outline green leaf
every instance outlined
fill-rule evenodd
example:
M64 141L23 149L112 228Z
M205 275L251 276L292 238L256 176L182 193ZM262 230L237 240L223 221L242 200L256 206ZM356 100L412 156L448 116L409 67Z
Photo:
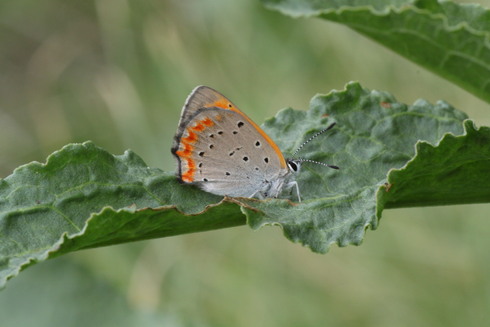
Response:
M33 163L20 167L10 176L0 181L0 285L30 264L79 249L241 225L247 221L253 229L272 224L281 226L287 238L306 245L316 252L326 252L332 243L341 245L360 244L367 228L376 228L383 208L437 204L444 198L449 203L466 203L488 201L488 183L481 176L488 173L490 132L488 128L473 129L471 122L466 123L466 135L462 123L467 117L443 101L433 105L421 100L410 106L399 103L388 93L363 89L358 83L349 83L345 90L313 97L308 112L285 109L264 124L263 128L286 153L291 153L305 140L334 121L338 124L326 134L307 144L300 153L301 157L337 165L342 169L335 170L322 166L305 163L297 177L303 201L297 204L295 194L283 194L281 198L263 200L238 198L228 199L206 193L191 186L179 184L173 174L150 168L130 150L120 156L114 156L90 143L69 145L49 156L46 164ZM465 189L470 185L476 186L472 191ZM456 197L465 191L468 197ZM389 193L385 183L391 183ZM466 183L459 183L463 177Z
M388 208L415 206L425 206L490 202L490 128L484 127L477 129L471 121L465 121L465 134L460 136L447 134L436 147L426 142L418 142L417 147L417 155L403 169L390 171L388 180L389 190L381 192L379 201L380 209L384 206Z
M291 152L304 140L334 119L338 124L325 139L308 145L304 155L306 158L338 165L341 169L337 171L322 167L304 166L298 180L304 202L292 205L282 200L261 201L251 200L240 200L255 211L249 214L249 224L255 228L269 224L280 224L287 238L310 247L314 252L326 252L332 243L344 246L351 244L360 245L367 227L376 228L381 214L383 201L378 209L377 192L386 192L387 175L390 170L403 167L415 154L415 145L420 139L435 145L446 133L463 134L462 122L467 116L441 101L434 106L421 99L411 106L399 103L388 93L362 89L357 83L350 83L345 91L316 96L312 99L309 111L303 112L287 109L265 124L266 132L279 142L280 147ZM446 154L442 154L432 160L446 160ZM470 142L466 145L477 151L474 145ZM488 155L485 163L490 167ZM439 188L445 187L441 179ZM392 182L395 190L398 183ZM465 174L467 167L461 167ZM414 202L406 205L419 205Z
M490 31L490 12L478 5L470 4L457 4L447 1L426 0L410 1L390 1L382 0L374 1L360 0L348 1L294 0L262 0L267 7L295 17L303 16L318 17L343 24L380 43L401 55L447 79L488 102L490 101Z
M234 226L245 224L245 219L238 206L230 203L219 204L221 197L202 192L192 187L180 185L173 174L150 168L136 155L131 150L120 156L114 156L89 142L82 144L71 144L49 156L46 165L35 162L20 167L10 176L0 181L0 288L9 277L16 275L22 268L36 262L74 250L119 243Z

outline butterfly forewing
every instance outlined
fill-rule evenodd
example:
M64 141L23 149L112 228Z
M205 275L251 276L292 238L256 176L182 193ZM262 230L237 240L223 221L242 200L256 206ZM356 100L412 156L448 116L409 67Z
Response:
M205 86L197 86L191 93L187 99L182 110L177 133L176 138L181 135L185 131L185 127L192 118L200 110L207 108L220 108L230 110L235 107L232 102L220 93L209 87ZM174 147L179 145L178 144L174 144Z

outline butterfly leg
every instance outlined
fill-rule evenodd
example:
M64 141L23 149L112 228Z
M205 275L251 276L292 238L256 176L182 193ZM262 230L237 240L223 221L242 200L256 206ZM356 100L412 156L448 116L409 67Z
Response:
M301 202L301 198L300 194L299 187L298 183L296 181L293 181L289 182L286 186L286 188L293 188L291 187L295 186L297 194L298 200L298 202Z
M263 194L261 193L263 192L257 191L255 192L249 196L248 197L248 198L252 198L256 197L260 200L264 200L265 198Z

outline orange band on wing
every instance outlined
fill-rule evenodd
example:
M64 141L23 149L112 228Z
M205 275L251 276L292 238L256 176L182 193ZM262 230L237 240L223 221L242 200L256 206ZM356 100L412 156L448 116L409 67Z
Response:
M233 106L230 102L225 99L221 99L221 100L216 101L209 107L218 107L218 108L230 110Z
M192 158L187 158L187 171L182 175L182 179L187 182L192 182L194 179L194 175L196 170L194 160L190 159Z
M195 148L190 144L186 143L182 143L183 149L176 152L176 153L178 156L186 158L191 156L193 148Z
M202 124L207 127L213 126L214 124L214 123L210 118L206 118L201 121L199 122Z
M198 138L197 134L193 132L190 128L187 128L188 136L186 137L181 139L181 141L183 144L190 143L194 143L196 142Z
M214 123L210 118L206 118L202 120L197 122L194 126L187 128L187 130L190 134L192 132L190 131L195 131L199 132L204 130L207 127L213 126L214 124Z
M190 183L194 181L194 177L196 170L196 166L195 162L192 157L194 149L193 143L196 143L199 138L199 134L195 132L201 132L207 128L212 126L216 123L208 117L194 124L194 126L186 127L187 136L180 139L180 143L179 150L174 153L180 157L182 161L185 161L185 171L181 172L181 179L185 182Z
M191 127L187 128L188 131L195 131L200 132L202 131L207 127L205 126L199 122L196 125Z
M183 173L181 177L184 182L190 183L194 181L195 168L191 168L193 169L187 169L186 172ZM192 162L193 164L193 160L189 158L187 160L188 164Z

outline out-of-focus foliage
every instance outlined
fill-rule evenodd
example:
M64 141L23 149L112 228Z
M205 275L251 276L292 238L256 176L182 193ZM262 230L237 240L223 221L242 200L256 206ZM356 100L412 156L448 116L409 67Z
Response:
M389 48L393 51L451 81L488 102L490 101L490 88L488 77L490 73L490 46L488 42L490 35L490 10L474 4L468 5L457 4L451 1L425 0L359 0L347 2L304 0L262 0L266 6L292 16L302 16L317 17L341 23Z
M16 282L0 296L0 309L2 326L11 326L35 327L40 326L85 326L89 325L130 327L135 326L147 327L160 326L182 326L178 318L170 314L149 313L130 306L124 295L118 289L102 278L97 276L97 272L89 270L78 264L73 263L68 259L54 260L33 269L24 275L23 281ZM57 274L57 278L53 280L53 271Z

